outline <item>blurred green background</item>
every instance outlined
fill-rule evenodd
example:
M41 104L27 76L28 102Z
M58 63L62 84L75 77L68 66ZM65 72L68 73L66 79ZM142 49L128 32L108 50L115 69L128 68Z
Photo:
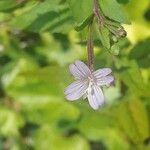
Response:
M55 1L49 5L44 1L40 0L0 0L0 150L146 150L150 149L150 69L150 0L118 0L126 12L132 24L124 26L128 34L126 39L121 40L119 43L121 49L118 56L114 56L104 49L99 43L95 43L95 68L111 67L115 78L115 85L109 88L104 88L107 105L97 111L92 110L85 99L74 102L70 102L64 99L64 88L70 84L73 80L69 72L68 65L78 59L82 60L86 62L87 57L86 50L86 46L82 34L76 32L73 28L72 20L68 12L68 8L64 5L65 1L61 1L56 10ZM48 12L53 8L53 12Z

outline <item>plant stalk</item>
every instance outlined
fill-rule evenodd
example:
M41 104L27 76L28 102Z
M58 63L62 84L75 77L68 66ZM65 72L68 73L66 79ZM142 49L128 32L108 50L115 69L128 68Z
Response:
M98 0L93 0L93 12L97 19L99 25L104 25L104 22L105 18L99 6Z
M88 60L88 66L92 73L94 70L94 49L93 45L92 30L92 24L90 24L88 28L88 33L87 46Z

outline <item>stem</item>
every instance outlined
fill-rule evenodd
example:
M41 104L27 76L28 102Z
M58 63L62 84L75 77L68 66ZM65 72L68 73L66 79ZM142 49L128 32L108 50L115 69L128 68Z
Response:
M89 26L88 37L87 41L87 45L88 61L88 66L92 73L94 70L94 49L93 45L92 30L92 21L91 24ZM98 22L100 25L104 25L104 22L105 18L99 6L98 0L93 0L93 12L98 21Z
M87 45L88 60L88 66L92 73L94 70L94 52L93 45L92 30L92 22L89 26L88 34Z
M105 24L104 23L105 18L99 6L98 0L93 0L93 9L94 15L95 15L97 19L99 24L101 25Z

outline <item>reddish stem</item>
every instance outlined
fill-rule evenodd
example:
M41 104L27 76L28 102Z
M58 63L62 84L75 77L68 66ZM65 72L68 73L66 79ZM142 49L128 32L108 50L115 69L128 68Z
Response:
M95 15L97 19L99 24L102 25L104 24L104 20L105 18L99 6L98 0L93 0L93 9L94 15Z
M88 66L89 68L93 73L94 69L94 51L93 44L92 31L92 24L90 24L89 26L89 30L88 33L89 31L87 42L87 46L88 60Z

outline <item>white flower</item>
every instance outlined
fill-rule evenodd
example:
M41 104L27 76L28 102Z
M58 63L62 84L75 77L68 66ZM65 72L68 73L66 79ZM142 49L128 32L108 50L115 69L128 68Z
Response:
M104 96L101 88L99 87L104 85L108 86L114 81L114 77L111 75L109 74L113 71L109 68L105 68L97 70L93 72L91 72L89 68L82 62L78 60L76 60L75 63L70 65L69 68L72 75L74 76L75 80L75 81L66 88L64 93L67 100L73 101L81 98L82 96L84 100L86 98L87 98L91 107L96 110L97 109L102 105L104 104Z

